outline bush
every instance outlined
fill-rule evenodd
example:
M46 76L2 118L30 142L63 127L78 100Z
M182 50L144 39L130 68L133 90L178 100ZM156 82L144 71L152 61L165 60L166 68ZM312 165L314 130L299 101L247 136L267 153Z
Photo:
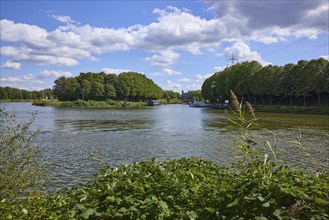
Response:
M39 131L30 132L29 129L34 119L34 114L28 122L22 123L17 122L14 112L13 114L7 113L4 109L0 109L1 116L0 117L0 126L1 130L0 137L0 198L10 198L28 196L38 193L45 182L46 165L42 157L43 154L41 146L31 144L37 135Z

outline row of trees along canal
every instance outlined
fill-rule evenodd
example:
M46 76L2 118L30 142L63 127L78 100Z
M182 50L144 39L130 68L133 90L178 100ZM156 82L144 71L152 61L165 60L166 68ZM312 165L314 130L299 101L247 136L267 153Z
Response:
M218 102L228 98L231 89L241 98L254 104L273 104L296 105L329 105L329 62L322 58L309 61L300 60L297 64L287 64L284 66L276 66L270 65L262 67L259 63L254 61L241 63L225 68L224 70L216 73L206 80L202 86L202 96L211 102Z

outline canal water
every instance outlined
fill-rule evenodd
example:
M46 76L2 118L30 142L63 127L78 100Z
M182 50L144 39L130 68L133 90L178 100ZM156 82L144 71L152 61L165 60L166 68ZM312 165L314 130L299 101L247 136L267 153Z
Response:
M169 159L194 156L211 160L223 165L233 161L236 150L234 144L236 128L229 123L227 118L232 116L228 111L199 108L192 108L186 105L165 105L135 109L114 109L41 107L33 106L29 103L1 103L1 108L5 107L8 112L15 109L18 120L27 121L31 116L32 111L38 113L31 129L39 129L40 133L36 141L43 147L47 161L51 164L51 170L52 178L51 187L58 189L90 180L99 167L89 156L92 151L103 160L114 166L145 160L155 157L159 159ZM319 115L313 115L270 113L258 113L259 123L261 127L265 129L261 134L267 137L277 150L282 163L303 169L325 171L329 169L329 116ZM252 131L256 141L260 133L256 131Z

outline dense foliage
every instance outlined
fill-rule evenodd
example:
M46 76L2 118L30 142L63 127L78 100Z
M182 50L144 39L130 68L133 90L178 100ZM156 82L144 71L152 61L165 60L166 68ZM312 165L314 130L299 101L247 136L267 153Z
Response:
M269 65L269 66L262 67L257 61L240 63L226 68L222 71L216 73L206 80L202 87L202 96L212 102L222 101L229 97L229 91L232 90L236 92L238 97L242 97L246 100L254 104L276 104L299 105L307 105L322 104L329 105L329 62L322 58L309 61L302 60L295 64L287 64L282 67Z
M42 147L32 143L39 131L32 132L28 130L34 119L33 116L29 122L21 123L17 121L14 113L10 114L0 108L0 198L9 198L27 196L33 195L39 192L46 179L46 164L42 159Z
M180 95L179 93L169 90L164 90L163 93L163 97L162 97L166 102L170 102L170 100L175 100L179 99Z
M74 101L79 99L84 100L93 100L102 101L110 99L118 100L139 101L144 101L148 99L158 99L162 97L163 93L162 89L144 75L139 73L131 72L120 73L118 76L114 74L96 73L89 73L82 73L78 76L69 78L61 77L55 81L54 92L60 101Z
M51 89L47 89L39 91L30 91L22 89L13 88L9 87L0 87L0 100L32 100L46 98L50 99L53 98L52 90Z
M121 166L117 168L105 168L89 183L52 195L21 200L5 201L0 202L0 211L3 217L9 219L43 219L47 218L62 219L263 219L289 219L289 216L302 219L329 219L329 175L323 175L317 176L311 173L296 171L284 166L276 166L266 160L260 162L246 164L236 172L208 161L194 158L165 161L153 160Z

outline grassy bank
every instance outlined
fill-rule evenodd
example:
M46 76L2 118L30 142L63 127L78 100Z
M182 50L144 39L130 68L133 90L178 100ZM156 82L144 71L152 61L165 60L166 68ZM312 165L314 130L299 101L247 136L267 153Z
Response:
M329 115L329 106L290 106L272 105L257 105L256 104L255 109L257 112L270 112L289 113L294 113L313 114L324 114Z
M146 106L146 102L134 102L116 101L112 100L102 101L95 101L91 100L85 101L80 100L74 101L53 101L37 100L39 101L35 101L31 104L38 106L50 106L69 107L109 107L107 108L115 107L113 108L127 107L136 108Z
M137 108L142 107L147 105L147 103L145 102L135 102L117 101L113 100L101 101L96 101L92 100L84 101L80 100L74 101L60 101L54 100L56 101L50 100L34 100L31 104L38 106L49 106L70 107L110 107L108 108L115 107L119 108L122 107L128 107ZM160 100L161 105L162 104L181 104L182 102L178 99L170 99L169 101L165 100Z
M39 101L41 100L33 99L5 99L3 100L4 99L0 100L0 102L30 102Z

